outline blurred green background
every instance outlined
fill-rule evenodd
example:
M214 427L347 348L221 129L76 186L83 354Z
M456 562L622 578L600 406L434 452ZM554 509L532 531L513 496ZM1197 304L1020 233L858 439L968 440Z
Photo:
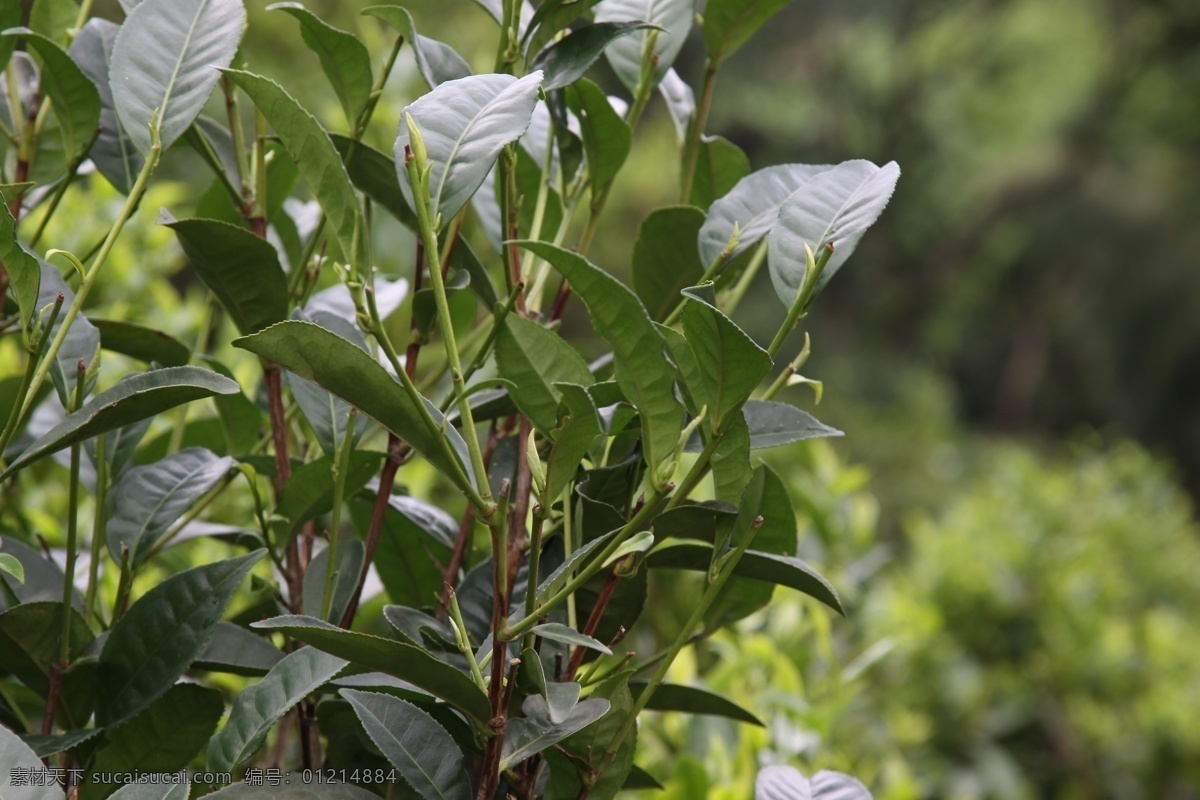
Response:
M843 591L850 613L844 621L781 589L770 609L687 654L671 677L685 683L706 669L708 685L758 712L766 727L654 714L643 728L641 758L674 798L744 798L762 762L851 771L883 798L1200 798L1200 544L1192 499L1200 486L1200 64L1200 2L1182 0L795 0L725 66L719 79L709 128L744 148L754 169L781 162L898 161L904 172L892 203L806 322L815 353L803 371L826 384L818 417L847 431L846 439L793 450L773 463L788 480L805 534L802 552ZM673 129L658 97L649 108L592 253L596 263L625 276L637 226L650 210L676 201L678 160ZM277 78L324 119L339 123L338 106L290 19L250 0L251 24L243 55L253 69ZM470 0L409 1L421 32L452 44L482 71L490 67L496 32L491 20ZM421 93L406 51L368 139L389 151L401 107ZM383 31L358 15L366 0L309 0L308 7L383 51ZM784 313L764 277L737 317L760 340L769 338ZM182 334L199 323L179 313L189 286L178 275L179 296L135 299L153 323ZM384 231L380 257L385 272L411 273L413 251L400 231ZM696 88L703 69L703 47L696 32L675 67ZM689 597L661 596L664 631L688 616ZM144 212L137 234L169 251L175 246ZM184 184L203 171L183 153L167 165ZM146 205L182 203L188 188L164 185ZM76 220L57 241L95 238ZM625 93L602 64L596 78L612 93ZM811 408L812 393L796 386L788 400ZM97 0L98 13L119 19L116 0ZM179 269L174 255L140 273Z

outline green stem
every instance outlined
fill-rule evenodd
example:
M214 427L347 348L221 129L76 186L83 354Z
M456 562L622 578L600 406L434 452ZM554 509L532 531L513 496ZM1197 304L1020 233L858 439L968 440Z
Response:
M54 326L64 301L64 295L59 292L38 340L31 349L23 378L3 432L0 436L0 454L4 449L14 434L21 418L21 410L29 394L29 390L42 352L53 331ZM0 465L4 460L0 455Z
M819 278L833 252L833 245L830 243L823 248L820 256L815 259L811 251L807 251L808 260L805 277L789 310L788 314L768 349L768 353L773 361L786 340L797 324L811 300Z
M726 314L731 315L740 304L761 267L766 262L769 241L765 237L755 251L750 262L730 292L724 304Z
M29 413L32 401L48 375L50 368L63 344L75 318L79 314L120 234L144 194L149 181L160 160L161 147L155 122L152 132L153 143L144 165L114 224L110 230L94 260L85 273L81 284L45 356L42 360L33 378L29 393L18 419Z
M101 131L100 127L97 127L84 147L72 160L68 166L67 174L58 184L45 212L42 216L34 233L30 240L30 248L36 247L48 223L56 211L70 184L75 178L80 167L93 146Z
M467 629L455 591L451 588L448 593L448 597L451 616L455 626L456 642L461 652L465 657L469 665L472 676L479 687L485 691L487 690L487 682L482 673L480 664L476 660L474 653L467 638Z
M84 604L86 617L90 622L95 616L95 600L98 589L99 573L99 564L104 552L107 519L106 506L108 487L108 460L106 450L106 434L102 433L96 439L97 462L96 467L96 491L90 554L88 582Z
M534 612L536 605L537 585L539 584L540 556L544 523L549 512L540 499L534 510L534 516L530 539L527 586L524 611L526 617ZM527 633L523 649L531 649L534 644L532 633Z
M333 501L327 558L320 618L324 620L330 620L337 567L337 556L341 515L350 456L353 446L353 433L356 420L357 409L351 408L342 442L339 448L333 469Z
M728 258L727 253L721 252L705 271L696 285L705 283L714 279L728 262ZM687 300L681 299L666 319L663 324L669 327L678 322L680 318Z
M466 390L467 385L477 370L481 368L486 361L497 338L499 329L503 326L504 321L515 305L522 289L521 284L514 287L505 302L494 314L493 322L488 331L487 336L464 373L462 391ZM457 394L450 393L440 408L443 414L459 399Z
M74 577L77 553L79 486L81 444L77 442L71 446L70 453L69 483L66 552L62 596L62 609L63 617L60 644L60 655L59 662L64 670L70 659L70 637L72 617L71 613L74 590ZM72 413L82 405L86 383L86 368L84 362L80 361L77 368L77 380L73 399L68 410Z
M685 146L683 168L681 179L681 188L680 203L689 203L698 159L701 137L706 127L717 73L721 63L710 58L706 64L703 88L699 105L689 128Z

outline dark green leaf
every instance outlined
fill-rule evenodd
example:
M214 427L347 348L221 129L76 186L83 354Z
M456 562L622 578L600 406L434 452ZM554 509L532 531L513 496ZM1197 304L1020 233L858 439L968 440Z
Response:
M186 767L212 736L224 712L224 702L219 691L194 684L179 684L168 688L167 692L131 719L117 726L106 726L105 735L108 743L97 752L90 774L153 773L174 773ZM80 792L80 800L101 800L121 788L123 781L106 784L94 783L88 780Z
M659 28L653 53L654 65L652 69L651 88L659 82L674 62L685 42L692 26L695 14L694 0L603 0L595 8L596 23L640 20ZM620 80L631 92L635 92L641 77L641 63L647 37L653 33L649 30L644 30L615 41L606 51L606 57Z
M356 540L339 541L337 565L335 571L331 607L328 619L334 622L340 620L356 588L364 558L364 544ZM319 616L323 605L324 590L329 561L329 549L325 548L314 556L305 572L303 584L303 608L313 616Z
M156 362L164 366L182 366L187 364L191 356L190 348L169 334L159 330L128 321L90 318L92 325L100 332L101 348L149 363Z
M98 17L88 20L72 43L68 52L82 71L95 85L101 104L99 122L101 129L99 135L88 154L99 172L122 194L128 194L145 162L121 124L115 107L110 82L110 61L119 27L116 23Z
M602 643L594 638L581 633L565 624L549 622L534 626L532 631L537 635L550 640L592 649L607 655L611 655L612 651Z
M63 626L62 605L60 601L27 603L14 606L0 615L0 670L10 673L43 698L48 695L51 671L60 658ZM65 674L59 699L59 717L69 728L79 728L85 725L90 714L93 700L92 670L90 666L71 670ZM79 658L95 638L78 610L72 609L70 624L70 661Z
M546 0L538 5L526 28L523 39L528 41L526 52L531 53L540 51L543 45L551 40L571 23L578 19L586 17L591 8L600 0Z
M263 637L255 634L233 623L223 620L217 625L212 638L193 663L193 668L246 676L263 676L284 657L284 653Z
M84 315L78 314L72 322L52 365L50 373L61 404L64 408L69 406L74 398L78 376L78 364L82 361L87 372L88 390L95 374L95 362L98 357L101 344L99 333ZM58 270L42 261L38 307L44 310L43 320L60 293L64 298L62 309L52 329L52 335L56 335L63 323L66 311L73 301L76 294L67 286Z
M240 456L249 452L258 440L261 428L263 413L238 387L240 391L214 396L214 401L228 447L227 453ZM234 379L233 373L225 365L213 358L203 357L203 361L216 372L230 380Z
M143 0L128 16L117 35L112 54L110 83L117 112L130 139L142 155L148 155L151 145L149 126L156 111L161 125L161 145L164 150L182 135L200 113L220 77L216 69L228 66L236 53L245 22L245 12L241 0Z
M485 725L491 717L491 709L486 696L465 674L438 660L422 649L397 641L367 634L343 630L313 617L289 615L254 623L254 627L280 631L331 654L368 668L398 677L445 700Z
M417 32L411 16L407 10L398 6L372 6L362 10L363 14L378 17L398 31L412 47L419 73L431 89L444 82L470 76L472 72L469 64L449 45L421 35Z
M700 141L690 200L693 205L703 208L709 208L713 202L729 193L737 183L750 173L749 159L739 147L723 137L717 136L704 136Z
M288 522L280 527L285 537L290 538L308 521L332 510L334 489L332 473L332 460L326 456L301 466L291 474L275 513ZM362 488L378 470L384 454L370 451L355 451L351 453L345 488L348 497Z
M236 383L213 372L196 367L184 366L128 375L109 389L96 395L77 411L69 415L31 445L0 475L0 479L43 457L88 438L153 416L187 402L219 394L232 394L240 389Z
M514 314L508 314L498 331L495 355L500 375L515 384L509 392L517 406L540 431L548 432L556 426L561 392L554 387L556 381L587 385L593 381L585 361L565 340L537 323Z
M409 130L404 120L411 115L424 140L431 169L429 180L431 217L445 225L459 212L484 181L504 146L525 134L538 97L542 74L535 72L520 79L501 74L479 75L440 85L405 108L393 152L401 188L410 207L415 207L407 171L404 167L405 149L409 144Z
M585 79L580 79L567 90L568 103L579 119L588 172L594 196L610 184L619 171L630 151L632 134L630 127L615 111L603 91L595 84Z
M455 741L436 720L411 703L386 695L343 689L339 693L350 702L369 736L410 785L424 798L438 798L442 800L470 800L472 793L471 783L463 755Z
M642 222L635 241L631 265L633 285L638 295L654 320L664 320L684 298L679 294L683 289L698 283L704 272L695 243L705 216L700 209L690 206L672 206L655 210Z
M762 727L763 723L755 715L722 696L696 687L674 684L660 684L645 707L649 710L672 711L693 714L720 716ZM634 699L638 698L647 685L645 682L631 682L629 687Z
M708 0L704 13L703 31L707 53L713 63L718 64L737 50L769 19L791 0Z
M410 230L415 230L418 224L414 213L400 188L394 163L391 157L361 142L355 143L350 139L338 134L331 134L331 138L343 161L354 186L364 192L372 201L385 209ZM460 241L455 248L456 253L463 248Z
M317 440L326 456L333 458L337 452L349 426L350 405L311 382L288 372L286 378L294 399L316 436ZM366 340L355 324L340 316L319 310L315 311L296 312L292 317L320 325L367 351ZM356 443L369 425L364 419L360 425L357 420L352 437ZM386 309L377 297L381 317L386 318ZM316 305L320 298L314 298L309 302L310 307Z
M21 563L24 570L24 582L18 582L13 575L0 572L0 577L19 604L28 604L40 602L62 602L63 572L56 564L39 551L10 536L0 536L0 551L15 558ZM77 610L82 610L80 598L75 596L73 602Z
M633 764L624 782L621 787L621 791L636 791L647 790L662 791L665 787L661 784L651 775L647 771L635 764Z
M664 369L664 342L640 301L627 287L577 254L547 243L519 242L521 246L548 261L566 278L588 307L594 327L613 347L617 381L625 395L633 402L641 417L647 460L653 470L672 456L683 423L683 410L673 394L674 376L671 370Z
M98 724L108 727L117 725L145 709L164 694L202 652L213 635L226 606L243 577L266 552L259 550L244 556L197 567L175 574L152 588L129 608L112 628L100 657L97 678L107 690L98 696L96 716Z
M349 126L354 128L358 118L369 99L373 83L370 56L365 46L353 35L332 26L317 17L299 2L279 2L268 6L266 10L281 10L294 16L301 23L301 36L308 48L318 56L322 68L342 106Z
M254 335L235 340L234 344L276 362L300 376L314 382L350 403L405 441L437 468L453 480L466 461L465 455L460 455L457 467L445 454L440 445L441 431L433 431L424 425L419 411L401 385L373 358L353 344L316 325L297 321L285 321ZM447 427L445 435L449 436L456 453L466 454L465 444L455 429ZM437 424L441 426L441 415L431 407L430 412Z
M20 3L6 3L0 6L0 31L19 26L21 22L22 7ZM15 40L0 38L0 72L7 66L17 43Z
M277 251L270 243L244 228L217 220L187 219L167 223L174 230L185 253L201 279L223 306L238 329L243 334L254 333L286 318L288 313L288 295L287 278L278 261Z
M878 218L888 203L901 172L895 161L880 167L864 159L845 162L814 177L781 205L776 223L770 229L768 259L773 285L785 306L790 306L804 280L807 269L806 243L815 255L828 245L835 247L817 283L818 289L827 283L851 254L866 231Z
M53 40L26 28L5 31L5 36L22 36L27 47L37 54L42 61L40 92L50 100L60 123L68 156L73 158L82 154L90 141L100 120L101 102L97 89L66 52Z
M106 544L115 563L121 564L127 552L130 567L136 570L144 561L161 538L190 507L217 485L234 466L234 460L229 457L219 458L210 451L200 448L187 448L152 464L135 467L124 472L113 486L109 498Z
M845 613L837 593L827 581L807 564L798 558L765 553L750 549L744 553L733 572L735 576L745 577L789 587L815 598L841 614ZM652 567L694 570L707 572L712 558L712 546L707 543L691 540L674 540L662 543L648 555L647 564Z
M314 117L274 81L252 73L238 70L224 70L226 74L249 95L271 125L300 170L326 215L346 257L354 262L366 265L365 243L356 234L361 222L361 212L348 174L329 136Z
M723 424L728 414L738 412L742 404L770 372L773 363L769 355L717 308L713 283L684 290L687 299L682 316L685 336L695 355L705 391L709 428L714 431Z
M508 722L501 761L501 769L506 770L583 729L605 715L611 708L610 702L602 698L590 698L575 705L562 720L555 722L551 717L546 698L541 695L532 695L523 702L524 718L512 719Z
M395 603L414 607L429 606L437 602L444 580L443 562L449 559L450 545L458 524L442 511L428 507L438 514L438 521L431 524L414 521L413 517L401 511L397 503L426 505L414 498L393 495L385 514L383 532L379 539L373 562L389 598ZM369 499L355 499L350 502L351 516L360 535L366 536L374 506L372 494ZM451 539L447 541L445 534L447 528Z
M607 700L611 705L610 710L595 723L566 738L555 749L543 751L551 772L545 796L548 800L569 800L578 796L584 785L580 774L588 775L590 790L585 796L611 800L621 788L632 765L636 741L636 730L625 737L614 758L608 759L606 752L616 733L632 712L633 702L628 686L628 672L606 680L594 688L589 696L589 700ZM592 773L600 773L599 779L592 782Z
M13 293L17 302L23 327L29 327L30 321L41 307L38 301L42 268L37 258L20 243L16 235L16 223L8 207L9 203L13 198L6 198L0 203L4 207L0 212L0 261L7 269ZM0 37L0 42L6 41L5 37Z
M214 800L378 800L379 795L350 783L328 783L304 785L304 774L291 773L285 774L283 786L278 787L251 785L239 781L204 797ZM307 776L312 779L311 771Z
M741 417L732 421L713 454L711 461L714 486L714 495L717 500L736 504L741 497L752 471L750 463L751 440L744 410Z
M60 734L40 734L26 735L23 740L39 757L44 758L73 750L79 745L94 739L102 733L104 729L96 728L71 731Z
M545 75L543 88L546 92L568 86L580 78L611 42L641 28L650 27L644 23L636 21L600 22L578 28L540 52L529 66L531 70L542 69Z
M346 661L324 653L313 647L303 647L281 659L262 680L242 690L235 700L227 723L208 743L205 769L217 771L231 771L255 754L276 722L294 706L334 677L347 665Z

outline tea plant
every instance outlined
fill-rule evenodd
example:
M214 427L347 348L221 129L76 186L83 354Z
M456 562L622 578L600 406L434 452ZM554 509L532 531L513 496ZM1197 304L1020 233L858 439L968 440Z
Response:
M837 592L795 554L797 525L785 485L767 466L752 466L751 451L840 433L776 397L809 355L776 365L785 342L886 204L899 174L895 164L779 165L750 173L745 155L727 139L703 135L719 68L784 1L709 0L702 25L708 60L700 100L670 66L697 18L693 0L547 0L535 8L509 0L479 3L500 25L494 72L477 76L449 45L421 36L401 6L365 7L394 43L383 59L293 1L271 6L317 56L344 112L345 124L329 129L280 86L237 58L246 16L241 0L122 0L123 24L89 18L90 1L36 0L26 28L14 3L0 10L5 162L0 232L6 361L21 368L3 382L4 594L0 623L0 762L32 771L49 762L66 770L79 797L167 795L171 788L120 787L119 774L203 766L211 783L251 768L300 769L303 780L348 782L325 793L474 797L603 798L653 782L633 764L639 714L653 708L754 718L719 696L663 681L679 651L767 603L776 584L803 591L840 612ZM194 347L133 320L102 319L85 306L156 172L177 143L197 153L215 180L194 207L161 212L214 303ZM636 234L631 289L586 259L643 111L657 92L665 99L681 139L680 204L652 212ZM643 611L648 571L689 570L705 575L691 618L661 652L613 651ZM106 236L88 253L47 248L43 236L64 198L103 178L126 197ZM393 64L407 46L430 90L402 108L391 155L368 143ZM784 307L777 335L763 348L729 318L765 264ZM25 493L66 481L62 567L39 552ZM417 237L410 282L382 276L372 231L392 217ZM612 353L590 364L557 333L561 320L585 313ZM231 557L172 573L172 547L210 538ZM612 98L584 75L603 54L632 99ZM262 386L240 382L227 340L256 359ZM437 489L425 499L405 491L405 472L435 471ZM121 377L101 368L106 350L146 365ZM393 604L359 606L373 573ZM251 678L227 707L224 673ZM767 795L794 777L783 771L763 781ZM61 797L56 784L29 796Z

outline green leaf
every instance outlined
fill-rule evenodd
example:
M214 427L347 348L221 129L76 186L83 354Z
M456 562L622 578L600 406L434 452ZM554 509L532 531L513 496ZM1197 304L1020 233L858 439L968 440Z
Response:
M546 0L539 4L529 21L522 36L523 42L527 42L526 53L538 52L543 44L552 40L561 31L565 29L576 20L587 17L588 13L599 0Z
M552 719L546 698L541 695L531 695L524 700L522 707L524 718L510 719L507 725L500 766L501 770L507 770L590 725L605 715L611 708L610 702L602 698L590 698L574 705L564 719L556 722Z
M19 26L21 22L22 8L20 3L6 3L0 6L0 31ZM0 37L0 72L7 66L17 43L15 40L11 40Z
M156 362L164 366L182 366L187 364L191 357L191 349L171 335L159 330L128 321L90 318L91 323L99 332L102 348L110 351L119 353L148 363Z
M169 409L195 400L220 394L231 394L240 390L236 383L213 372L196 367L174 367L126 376L111 388L92 397L82 408L66 417L32 444L0 475L1 479L47 455L102 433L157 415Z
M24 568L20 561L13 555L5 553L0 553L0 571L11 576L20 583L24 584L25 578Z
M119 27L116 23L98 17L88 20L67 51L80 69L95 85L100 102L99 135L88 154L99 172L122 194L128 194L142 168L144 160L122 125L117 113L110 84L110 62Z
M384 21L400 33L413 49L418 72L431 89L445 82L470 76L472 72L469 64L451 46L419 34L416 29L410 13L400 6L371 6L363 10L361 14L374 16Z
M285 540L293 537L306 522L332 510L334 489L332 473L333 460L329 455L302 465L294 471L285 488L275 514L287 522L279 527ZM353 496L377 473L385 454L368 451L355 451L351 453L345 488L346 496Z
M303 647L287 655L273 667L262 680L243 689L234 701L228 721L208 744L205 767L209 771L232 771L256 753L277 721L293 707L334 677L347 665L347 661L322 652L314 647Z
M39 260L22 245L16 236L16 223L8 207L10 198L4 198L0 205L4 207L0 212L0 263L3 263L9 274L10 284L18 306L23 328L29 329L30 321L40 308L39 295L42 268Z
M51 367L50 373L61 404L64 408L69 406L74 397L78 380L78 364L81 360L85 366L85 380L94 381L96 359L99 355L101 343L99 333L84 315L78 314L72 322ZM62 294L64 298L62 309L51 331L54 337L62 325L66 310L74 300L75 294L67 285L58 270L42 261L38 305L43 311L44 321L58 295Z
M225 435L229 453L240 456L249 452L259 439L263 413L241 390L239 385L239 390L228 394L217 395L214 400L220 422ZM203 361L217 373L231 380L235 379L233 373L222 363L211 357L202 357Z
M378 800L379 795L350 783L328 783L305 785L303 781L306 774L311 781L314 774L310 773L285 773L283 787L268 787L237 782L205 796L211 800Z
M148 784L133 783L124 785L111 796L112 800L188 800L190 793L191 785L187 783Z
M551 432L554 442L546 467L547 481L546 497L557 498L576 474L581 460L587 453L595 439L601 432L594 408L589 413L575 412L565 420L561 428Z
M263 676L284 657L284 653L263 637L255 634L233 623L223 620L217 624L212 638L193 663L193 668L245 676Z
M335 456L348 428L351 406L313 383L288 372L286 376L288 385L297 404L311 427L324 453L331 458ZM296 312L293 317L320 325L367 351L365 338L356 325L345 318L328 312L318 310L314 311ZM354 443L358 441L367 425L356 424L353 434ZM386 318L386 310L377 297L381 317ZM319 299L315 297L309 301L309 307L314 306ZM346 316L353 317L353 311Z
M547 763L550 767L550 779L545 796L549 800L569 800L578 796L584 785L580 775L587 775L590 788L586 795L590 799L609 800L616 796L631 768L636 747L636 730L626 737L612 760L606 758L606 751L619 728L624 724L633 708L633 702L628 685L628 673L623 673L603 681L590 692L589 700L607 700L611 706L610 710L594 724L588 726L563 740L556 748L544 751Z
M55 782L49 786L27 786L25 781L17 781L18 768L40 776L44 766L38 756L14 733L4 726L0 726L0 762L5 768L0 774L0 796L7 800L64 800L65 795Z
M712 456L711 463L714 486L714 495L717 500L733 504L738 503L752 473L750 462L751 439L744 408L740 419L736 419L730 424Z
M89 774L152 773L173 773L185 768L213 735L224 712L224 703L220 691L194 684L178 684L169 687L165 694L127 721L117 726L106 726L105 735L108 743L98 751ZM99 784L88 780L80 794L81 800L102 800L120 788L123 783Z
M813 438L840 437L843 432L823 424L807 413L789 404L771 401L751 401L746 402L744 409L752 449L762 449L779 446Z
M680 295L682 290L700 282L706 267L701 264L695 242L704 220L704 212L692 206L672 206L655 210L641 223L634 245L631 265L633 286L654 320L664 320L683 299Z
M410 230L416 230L418 224L414 212L408 204L398 182L395 165L391 157L361 142L355 143L347 137L337 134L331 134L331 139L343 161L353 184L375 203L385 209ZM455 248L455 254L461 250L463 243L460 239Z
M642 424L647 463L655 470L672 455L683 424L683 409L674 398L674 372L664 368L664 342L640 301L627 287L577 254L547 243L522 241L517 244L552 264L569 282L588 307L595 329L613 347L616 378L622 390L638 410Z
M542 70L545 74L543 89L547 92L568 86L579 79L612 42L637 30L651 26L638 21L622 21L618 22L600 22L580 27L538 53L530 66L531 70Z
M26 744L31 747L40 758L46 758L57 754L74 750L80 745L98 737L104 730L100 728L89 728L58 734L28 734L23 737Z
M302 39L311 51L318 56L321 66L343 108L349 126L353 129L359 116L369 100L373 83L370 56L366 48L354 35L334 27L320 19L298 2L279 2L268 6L266 10L280 10L290 14L300 22Z
M448 224L481 185L504 147L525 133L538 99L542 75L539 71L521 78L500 74L477 75L440 85L404 109L393 152L401 188L409 206L415 208L412 189L404 162L410 134L404 120L410 115L423 137L431 169L429 180L431 218Z
M68 35L68 31L74 24L79 12L79 4L77 0L34 0L30 5L30 27L53 40L63 40Z
M708 208L718 199L729 193L737 183L750 173L749 159L739 147L723 137L717 136L703 136L700 141L690 199L693 205L703 208Z
M395 603L410 606L427 606L436 602L444 582L444 562L448 560L458 523L443 511L412 497L392 494L385 514L383 532L379 539L373 562L389 598ZM351 517L359 534L366 537L374 507L374 495L350 500Z
M4 32L5 36L23 36L27 47L40 56L42 69L39 87L42 94L50 100L60 124L69 158L81 155L89 142L100 120L101 102L95 86L70 57L56 42L27 28L18 28Z
M189 508L216 486L235 465L231 457L220 458L204 448L187 448L154 463L129 469L118 478L109 495L109 516L106 531L106 544L114 563L121 564L127 551L130 568L135 570L146 560L152 549Z
M815 598L841 614L846 614L839 597L827 580L802 560L794 557L766 553L751 549L744 553L734 570L733 575L789 587ZM654 568L671 568L707 572L710 566L713 550L711 545L705 542L684 539L665 541L648 555L647 564Z
M668 711L725 717L764 728L763 722L752 713L722 696L696 687L674 684L660 684L645 707L647 710ZM647 682L631 682L629 687L634 700L638 698L646 686Z
M236 53L245 23L245 10L240 0L145 0L131 11L116 36L110 68L110 83L117 113L131 140L143 157L150 152L151 142L149 127L156 111L161 127L161 145L164 151L189 128L208 100L220 76L216 69L228 66Z
M328 134L311 114L273 80L245 71L228 69L223 72L246 92L264 115L299 168L330 223L346 258L366 266L365 243L355 234L361 224L361 210L347 171Z
M510 313L499 328L496 339L495 354L500 376L515 384L509 392L518 408L540 431L549 432L557 425L561 392L553 386L557 381L587 385L593 380L585 360L564 339L535 322Z
M51 672L61 655L63 621L61 600L57 602L27 602L12 607L0 615L0 671L10 673L43 698L48 696ZM88 667L70 670L65 674L59 699L58 717L71 728L83 727L90 716L94 694L92 669ZM72 662L83 654L95 638L80 613L72 608L70 624L71 644L69 658Z
M791 0L709 0L704 11L703 31L707 53L713 63L718 64L737 50L769 19Z
M335 570L331 609L328 620L336 623L342 616L356 588L363 564L365 552L363 542L355 540L339 541L337 565ZM303 584L303 607L314 616L318 616L323 605L324 589L329 562L329 549L325 548L314 556L305 572Z
M38 602L62 603L63 572L56 564L41 552L10 536L2 536L0 540L0 551L19 560L24 569L24 582L17 582L13 576L0 571L0 578L19 604L25 605ZM73 604L77 610L83 610L80 599L74 591Z
M901 172L895 161L880 167L866 160L846 161L814 177L784 202L779 211L778 219L770 231L768 260L773 284L784 305L790 307L804 279L807 267L806 243L815 255L831 243L834 247L817 284L818 290L828 282L852 253L866 231L877 220L889 201Z
M705 391L710 429L714 431L723 424L728 414L738 412L742 404L770 372L772 365L771 357L716 307L715 291L712 283L683 290L687 299L682 316L685 335L695 355Z
M276 249L267 241L244 228L221 221L202 219L184 219L166 224L176 233L185 254L203 282L213 293L242 334L254 333L286 318L288 313L288 293L287 278L279 263Z
M421 797L448 800L469 800L472 796L471 782L462 752L450 734L428 714L410 703L387 695L342 689L339 693L350 702L371 739L390 762L398 769L405 780Z
M732 258L755 244L771 230L778 218L780 206L799 189L815 176L834 167L827 165L782 164L761 169L743 178L724 196L711 205L698 237L698 246L702 262L707 265L715 262L722 254L736 227L738 233L737 246L727 254Z
M164 694L202 652L213 635L224 610L242 579L266 551L259 550L243 556L197 567L173 575L152 588L129 608L112 628L100 656L97 675L100 685L107 689L98 696L96 716L98 725L115 726L139 713Z
M612 651L601 642L590 636L583 634L568 626L560 623L543 623L532 628L532 632L545 639L592 649L607 655L612 655Z
M790 800L794 798L804 798L808 800L872 800L872 796L865 786L849 775L829 770L819 771L809 779L792 767L784 765L772 765L763 768L756 777L754 800Z
M631 128L617 113L602 90L589 80L582 79L573 83L567 92L568 104L579 118L582 138L593 197L610 184L624 163L630 151L632 135Z
M638 20L659 27L653 54L654 62L649 90L658 84L674 62L685 42L693 24L695 13L694 0L603 0L595 8L596 23ZM641 76L641 63L647 37L653 33L649 30L641 30L633 35L616 40L606 51L606 57L620 80L632 92L636 93Z
M345 630L310 616L287 615L254 623L253 627L280 631L331 654L376 671L384 672L406 681L439 697L485 725L491 717L491 708L486 696L468 676L417 647L390 639Z
M399 383L373 358L353 344L312 323L288 320L277 324L259 333L235 340L235 345L275 362L304 378L314 382L356 407L405 441L431 464L453 480L467 462L465 443L455 429L446 426L444 434L426 427L414 402ZM457 466L441 449L440 438L448 435L458 458ZM436 425L442 426L441 415L426 401Z

